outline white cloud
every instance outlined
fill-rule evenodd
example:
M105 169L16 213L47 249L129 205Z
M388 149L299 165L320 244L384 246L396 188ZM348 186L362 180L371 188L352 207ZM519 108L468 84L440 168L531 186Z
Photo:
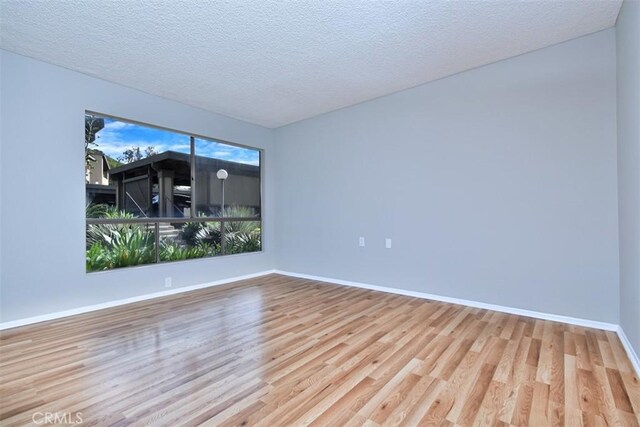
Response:
M137 147L143 150L150 145L159 153L167 151L176 151L189 154L190 150L189 137L183 134L176 133L129 123L106 119L104 128L97 134L97 148L109 156L117 159L122 156L124 151ZM234 162L253 165L259 165L259 151L228 145L214 141L206 141L198 139L196 143L196 155L218 158Z
M106 121L103 130L118 130L133 126L134 125L125 122L117 121Z

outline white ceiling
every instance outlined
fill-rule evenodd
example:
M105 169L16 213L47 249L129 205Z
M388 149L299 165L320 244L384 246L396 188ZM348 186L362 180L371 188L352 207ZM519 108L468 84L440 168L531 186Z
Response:
M1 46L5 49L208 110L270 127L276 127L421 84L465 70L554 44L613 26L621 5L621 0L472 1L441 1L315 0L291 1L259 0L250 1L124 0L119 1L97 0L35 1L1 0Z

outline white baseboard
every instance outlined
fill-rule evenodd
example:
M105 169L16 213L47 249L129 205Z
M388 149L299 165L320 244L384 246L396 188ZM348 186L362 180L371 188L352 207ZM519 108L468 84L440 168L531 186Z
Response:
M501 312L540 319L553 321L586 327L610 331L618 331L620 327L616 324L571 317L528 310L462 299L388 287L317 276L278 270L274 273L288 276L320 281L342 285L378 291L444 302Z
M400 289L343 280L312 275L278 270L274 270L275 273L292 277L300 278L378 291L401 295L433 300L512 314L540 319L553 321L580 326L616 332L625 349L637 375L640 376L640 359L634 350L630 342L626 336L621 326L616 324L547 313L509 307L462 299Z
M627 337L622 327L618 325L617 334L625 349L632 364L635 369L637 375L640 376L640 359L634 349Z
M142 295L124 299L66 310L2 323L0 323L0 330L4 330L46 321L53 320L66 317L109 308L133 303L161 297L178 294L195 290L227 284L233 282L259 277L274 273L275 269L266 271L260 272L204 283L196 285L181 287L165 291L149 294Z
M94 305L76 308L12 321L0 323L0 330L4 330L46 321L58 319L75 315L162 297L212 287L263 276L274 273L294 277L390 293L462 305L546 320L611 331L615 331L619 337L638 375L640 376L640 359L636 353L621 326L615 324L565 316L515 308L480 302L413 291L318 276L278 270L269 270L260 272L189 286Z

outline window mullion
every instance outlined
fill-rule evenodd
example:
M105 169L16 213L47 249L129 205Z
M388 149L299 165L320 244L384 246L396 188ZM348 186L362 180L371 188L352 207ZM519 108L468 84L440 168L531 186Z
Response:
M190 136L190 164L191 186L191 202L190 217L195 219L196 215L196 190L195 167L196 169L195 160L195 140L194 136Z

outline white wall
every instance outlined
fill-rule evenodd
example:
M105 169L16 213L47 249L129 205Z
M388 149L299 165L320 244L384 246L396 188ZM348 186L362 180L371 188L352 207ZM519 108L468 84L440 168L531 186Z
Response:
M273 205L273 131L170 101L0 50L2 81L1 93L2 125L0 136L2 142L1 173L2 209L1 236L1 322L150 293L164 291L164 277L171 276L175 287L197 284L273 268ZM265 233L263 253L132 268L118 271L85 274L84 165L84 110L89 110L267 149L264 157L266 172L264 202Z
M164 277L173 276L175 288L274 268L400 288L615 323L619 321L617 212L615 30L609 30L460 74L396 94L327 114L274 131L203 111L0 50L1 76L0 189L2 193L0 239L1 322L165 290ZM134 268L86 275L84 263L84 175L82 146L85 109L265 148L265 236L265 253ZM393 237L393 249L384 249L384 237ZM356 246L359 235L368 238L366 248Z
M2 293L2 264L3 256L2 258L3 235L2 228L3 194L2 173L1 169L2 167L3 137L2 130L3 126L2 103L1 101L3 89L3 78L2 55L0 55L0 319L2 315L1 313Z
M277 263L278 269L424 292L601 321L617 323L619 315L616 158L616 112L615 29L605 31L433 82L419 87L334 112L276 130L277 158ZM393 249L384 249L385 236L393 239ZM358 236L366 237L367 247L358 248Z
M636 351L640 355L640 171L640 1L626 1L623 4L616 27L617 43L617 73L618 162L619 226L620 238L620 323Z

